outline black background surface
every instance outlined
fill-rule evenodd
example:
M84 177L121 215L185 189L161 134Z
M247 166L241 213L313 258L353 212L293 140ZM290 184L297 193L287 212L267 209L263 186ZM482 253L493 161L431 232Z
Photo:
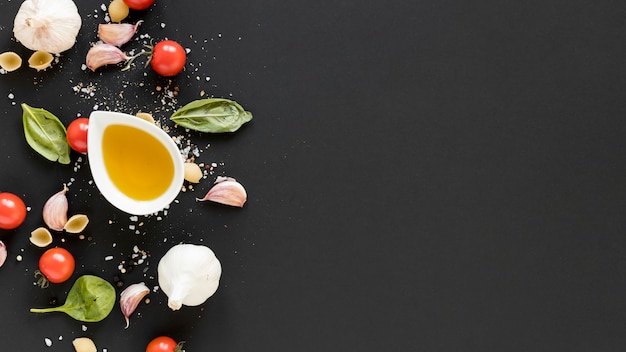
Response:
M161 334L186 341L186 351L618 351L626 344L626 298L625 174L626 6L622 1L257 1L159 1L148 11L134 12L127 21L145 20L135 40L123 47L125 51L139 50L144 42L172 38L190 49L186 71L169 81L140 66L123 73L115 66L91 72L81 67L90 44L97 40L97 24L105 21L100 1L81 0L77 3L84 22L76 44L49 70L39 73L25 66L18 71L0 76L0 189L21 195L31 210L20 229L0 233L10 252L0 272L1 350L6 351L69 351L73 337L88 336L107 352L142 351L150 339ZM175 108L199 97L203 90L207 96L234 98L255 115L252 121L235 134L214 136L172 128L171 135L183 135L202 150L198 161L219 166L191 192L182 192L166 214L144 218L139 235L128 228L136 222L107 203L93 184L87 161L72 153L72 165L52 164L31 150L23 138L20 103L47 108L67 124L78 115L87 116L94 108L126 112L151 111L164 125ZM219 291L203 305L170 312L163 292L151 292L149 304L141 303L126 330L118 307L101 323L82 324L60 313L37 315L27 309L48 306L52 297L62 302L71 283L55 285L43 290L33 285L38 256L44 251L29 244L29 232L42 224L41 209L45 200L69 182L70 214L85 213L92 219L84 239L57 233L54 244L74 252L78 265L73 278L89 273L127 284L142 281L156 287L156 264L165 251L179 241L211 246L222 263L223 274ZM247 187L249 198L243 210L196 203L219 174L235 177ZM0 51L14 50L26 59L31 53L12 38L12 23L20 1L0 0ZM134 245L150 253L149 261L122 276L117 265L132 255ZM179 87L175 100L156 87ZM93 96L73 90L79 84L95 88Z

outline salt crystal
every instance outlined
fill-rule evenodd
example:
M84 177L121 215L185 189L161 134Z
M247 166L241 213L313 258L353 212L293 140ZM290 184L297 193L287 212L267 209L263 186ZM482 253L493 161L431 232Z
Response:
M105 261L109 261L113 259L113 256L109 255L110 256L106 256L104 259Z
M47 347L51 347L52 345L52 340L48 338L45 338L44 340Z

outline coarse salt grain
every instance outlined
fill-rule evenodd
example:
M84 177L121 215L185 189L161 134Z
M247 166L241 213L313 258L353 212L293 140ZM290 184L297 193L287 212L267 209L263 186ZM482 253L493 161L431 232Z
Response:
M47 347L51 347L52 345L52 340L48 338L45 338L44 340Z
M106 256L104 259L105 261L109 261L113 259L113 256L109 255L110 256Z

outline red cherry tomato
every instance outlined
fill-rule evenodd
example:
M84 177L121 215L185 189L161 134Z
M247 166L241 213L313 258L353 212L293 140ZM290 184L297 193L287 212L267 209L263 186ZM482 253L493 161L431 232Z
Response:
M74 258L70 252L63 248L55 247L48 250L41 255L39 262L39 269L49 282L54 283L61 283L69 279L73 273L75 268L75 262Z
M181 351L183 342L179 343L167 336L160 336L153 339L148 345L145 352L176 352Z
M178 43L171 40L164 40L154 45L152 56L150 62L152 68L157 74L168 77L176 75L182 71L186 62L186 50Z
M7 192L0 192L0 229L11 230L20 226L25 221L27 210L25 204L21 198L14 194Z
M78 152L83 154L87 153L87 141L89 118L78 118L74 120L69 124L66 135L69 146L74 150Z
M144 10L148 8L153 4L155 0L123 0L123 1L130 9L137 10Z

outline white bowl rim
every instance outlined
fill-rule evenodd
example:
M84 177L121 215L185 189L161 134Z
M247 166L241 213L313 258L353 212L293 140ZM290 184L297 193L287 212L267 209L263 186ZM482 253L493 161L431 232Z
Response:
M161 129L152 123L132 115L124 113L111 111L93 111L90 115L87 141L88 145L87 155L92 176L96 185L106 200L117 208L132 215L148 215L156 213L164 209L174 200L181 190L184 180L183 159L177 146L171 137ZM125 195L114 185L108 176L102 156L101 139L103 133L107 126L119 124L139 128L158 139L167 149L174 163L174 176L173 181L164 194L153 200L136 200Z

